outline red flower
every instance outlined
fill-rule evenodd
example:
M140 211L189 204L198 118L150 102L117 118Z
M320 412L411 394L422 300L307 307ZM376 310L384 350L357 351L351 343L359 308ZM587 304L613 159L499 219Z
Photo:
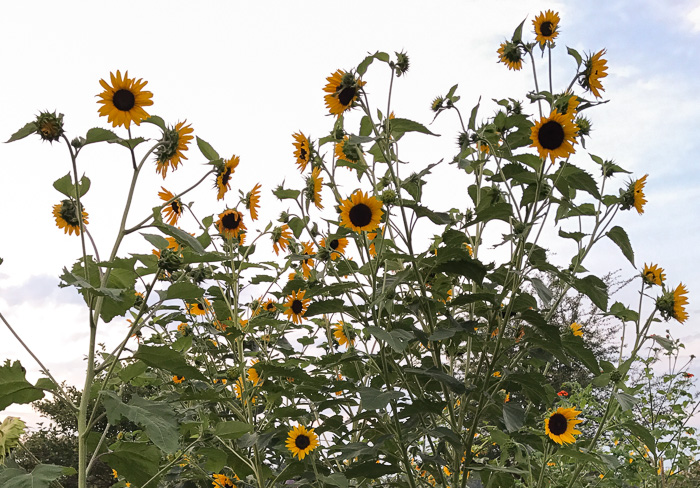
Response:
M563 390L562 390L556 394L561 397L564 397L568 396L568 392L567 392Z

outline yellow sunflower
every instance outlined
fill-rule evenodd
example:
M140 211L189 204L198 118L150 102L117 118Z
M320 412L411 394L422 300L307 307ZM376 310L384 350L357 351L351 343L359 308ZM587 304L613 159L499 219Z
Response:
M559 15L551 10L547 10L546 12L541 12L533 21L536 37L536 41L540 43L542 48L548 41L551 42L558 36L558 24L560 20Z
M310 278L311 268L314 264L314 259L309 257L301 261L303 276L306 281ZM313 248L312 242L307 241L301 243L304 249L302 255L311 256L315 254Z
M338 70L327 78L328 83L323 90L329 94L324 96L326 106L332 115L339 115L351 108L357 99L360 88L366 83L358 79L351 73L347 73L342 70Z
M578 127L570 118L555 111L552 111L549 117L544 117L531 128L531 139L532 143L529 147L536 147L541 158L545 160L549 157L553 163L556 158L566 158L575 152L573 145L578 131Z
M338 160L346 161L352 163L356 163L360 161L362 152L360 146L353 144L349 142L349 137L350 136L346 135L341 142L335 144L334 154Z
M223 199L225 194L230 188L230 181L231 177L239 163L239 156L233 155L230 160L225 160L223 165L217 173L216 182L216 188L218 189L217 200Z
M346 326L344 322L341 321L333 326L334 331L333 334L338 342L339 346L346 345L347 349L348 348L355 343L354 335L351 329Z
M307 178L306 184L305 195L308 200L313 202L318 209L323 209L321 193L323 179L320 175L321 167L317 167L313 169L311 176Z
M685 309L685 307L688 303L688 299L687 297L688 291L686 287L681 282L678 287L674 290L672 295L673 299L673 303L672 312L671 316L677 320L681 323L685 322L688 318L688 314Z
M258 219L258 212L260 197L260 190L261 186L258 182L253 188L246 196L246 207L250 212L251 219L254 221Z
M235 486L232 480L227 476L223 474L213 474L212 476L214 480L211 484L216 488L222 488L233 487ZM234 474L234 478L237 480L241 480L238 476Z
M308 429L302 425L298 425L288 432L288 437L286 441L286 446L292 454L300 460L302 460L319 445L318 436L314 433L314 429Z
M582 325L575 322L570 325L570 328L574 336L581 337L583 337Z
M183 376L178 376L176 375L172 377L172 379L173 383L178 384L182 383L185 379L185 377Z
M321 247L329 249L331 260L335 260L344 254L345 249L348 244L348 239L343 237L330 240L327 244L325 237L320 242Z
M179 251L180 247L179 243L178 243L174 237L166 237L166 239L168 243L167 249L171 249L176 252ZM161 257L161 251L158 249L154 249L151 253L155 255L160 259Z
M108 122L112 123L113 127L123 126L129 130L131 121L140 126L140 122L150 116L142 107L153 105L152 92L142 90L148 82L137 79L128 78L128 71L126 71L123 78L119 70L115 74L110 73L111 85L101 79L100 84L105 90L97 96L102 99L96 103L104 105L98 109L100 116L108 116Z
M576 425L582 422L582 419L576 419L577 415L581 413L573 408L565 408L559 407L555 412L549 415L545 420L545 432L552 440L561 445L565 443L569 444L575 442L574 436L582 433L576 429Z
M277 310L275 301L271 299L269 299L263 303L260 307L261 311L271 312L275 312Z
M296 164L298 165L300 172L304 172L311 157L311 146L309 140L303 133L299 132L292 135L295 141L293 144L295 148L294 155L296 158Z
M648 265L645 263L642 274L643 281L649 285L657 285L661 286L665 280L665 276L664 269L659 267L655 264Z
M640 215L644 213L643 207L647 202L643 191L646 183L647 174L642 177L634 182L634 194L633 192L634 201L633 205Z
M177 198L169 191L162 187L161 186L162 191L157 194L163 202L170 202L162 210L166 220L169 225L176 225L183 211L181 199Z
M310 303L310 299L304 299L305 290L297 290L287 297L287 301L283 304L286 308L284 314L288 316L295 324L301 324L301 318L305 313Z
M272 232L273 248L277 256L280 250L285 251L289 243L289 239L292 239L292 234L287 224L285 224L280 227L276 227Z
M248 369L247 371L248 379L254 386L257 386L262 383L262 380L259 375L256 369L255 370L255 365L260 361L256 359L252 361L251 365Z
M211 306L211 304L205 297L204 302L205 303L199 302L188 304L188 309L190 314L195 315L206 315L207 311Z
M583 88L590 91L596 98L601 98L600 91L605 91L600 81L603 78L607 76L607 60L602 58L606 51L605 49L604 49L593 55L589 55L585 61L585 67L581 83Z
M367 238L370 243L368 249L369 255L373 258L377 256L376 245L374 241L379 233L381 233L381 228L376 232L371 232L367 234Z
M156 172L161 174L164 180L170 167L175 172L182 159L188 159L183 153L188 149L188 145L193 138L192 134L193 130L190 125L185 125L186 120L178 123L174 128L165 131L158 147L155 152L157 157Z
M372 231L378 227L383 214L382 203L374 197L370 197L358 189L349 199L342 202L340 207L341 215L341 225L355 231Z
M228 209L219 215L219 219L216 224L221 234L228 239L238 238L241 231L247 229L243 221L243 215L237 211L232 209Z
M566 92L560 96L555 105L557 112L567 116L573 121L576 115L577 108L580 103L580 99L575 95L570 92Z
M499 56L499 60L507 66L509 70L513 70L517 71L521 69L523 59L521 47L516 43L508 41L502 43L497 51Z
M63 199L61 203L53 206L53 214L55 218L57 227L64 230L64 233L72 235L74 231L78 237L80 234L80 222L78 216L77 202L76 202L71 199ZM84 208L81 210L83 225L88 225L88 215Z

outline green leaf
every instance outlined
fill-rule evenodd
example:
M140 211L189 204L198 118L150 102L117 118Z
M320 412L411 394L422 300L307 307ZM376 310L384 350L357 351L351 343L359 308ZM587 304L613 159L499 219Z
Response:
M582 63L582 58L578 51L574 49L567 46L567 50L568 54L572 56L576 61L577 62L577 66L580 67Z
M545 285L543 281L535 277L529 278L529 279L538 295L546 307L548 307L551 301L553 294L551 290Z
M656 441L654 435L645 427L633 421L629 421L620 425L624 428L630 431L630 433L638 437L643 443L652 450L655 450L656 445Z
M119 442L113 446L112 452L102 456L101 459L128 481L141 487L159 472L159 464L161 456L161 451L155 446L150 444L131 442ZM153 483L149 486L154 487L158 484Z
M240 437L244 434L254 430L252 425L248 423L239 421L225 421L217 424L215 428L215 435L216 435L224 439L235 439Z
M584 294L599 308L605 312L607 308L608 297L607 286L601 279L594 275L589 275L581 279L574 279L572 285L575 289Z
M4 366L0 367L0 412L12 404L26 404L43 398L44 394L43 390L34 386L26 380L25 376L26 372L18 360L10 365L10 361L6 360Z
M289 227L292 231L296 239L298 239L303 231L304 227L304 221L298 217L293 217L288 224Z
M103 401L110 424L117 425L122 416L135 423L144 427L145 433L153 443L166 453L174 453L178 448L178 424L176 420L175 413L171 406L164 402L156 402L142 398L134 394L128 404L123 403L121 399L112 391L102 391Z
M329 299L331 300L316 301L311 303L308 308L305 314L306 317L309 317L317 315L334 313L338 312L342 312L344 308L344 303L342 299Z
M475 129L475 123L478 112L480 105L480 103L481 97L480 97L478 102L473 108L471 112L469 121L468 125L468 129L474 131ZM455 85L455 90L457 86L458 85Z
M166 298L169 299L197 300L203 296L204 291L198 286L188 282L179 282L173 284L168 288Z
M54 188L67 197L76 198L75 189L70 173L60 178L53 183ZM83 176L80 181L79 187L80 197L86 194L90 187L91 181L85 176Z
M501 202L484 207L478 211L475 219L469 222L469 226L481 222L486 222L492 220L500 220L508 222L512 214L512 209L510 204Z
M590 349L586 347L582 339L579 337L567 334L562 339L562 343L565 350L568 354L581 360L588 369L595 375L600 375L600 367L594 353Z
M51 464L39 464L33 469L31 473L26 473L22 470L14 468L9 468L0 470L0 486L3 488L48 488L53 481L63 476L69 476L76 473L75 469Z
M221 159L219 155L213 148L210 144L197 136L196 138L197 144L201 152L204 156L206 158L210 161L214 161L220 159Z
M466 392L466 388L463 382L454 377L439 370L433 367L426 369L404 368L404 372L436 380L444 384L456 393L458 394L462 394Z
M13 142L24 138L36 132L37 132L37 127L35 122L29 122L24 126L12 135L6 143Z
M111 143L115 143L123 146L129 149L134 149L140 144L146 141L146 139L142 137L130 139L121 139L107 142Z
M622 392L618 391L614 391L613 396L615 397L623 411L630 410L634 405L640 401L640 400L629 394Z
M620 249L625 257L629 260L632 265L635 266L634 259L634 253L628 236L626 232L623 228L619 226L615 226L609 230L606 234Z
M141 345L133 357L140 360L153 367L163 369L179 376L183 376L188 379L198 379L204 381L208 381L206 377L196 368L188 364L182 355L172 349L168 346L155 346Z
M364 478L375 479L387 475L399 472L401 470L397 467L389 464L382 463L378 463L375 461L369 461L358 464L352 464L344 473L346 477L350 479L359 478Z
M517 431L525 424L525 412L520 405L509 403L505 403L503 407L503 417L505 425L509 433Z
M149 123L153 124L159 127L162 131L166 131L167 129L166 125L164 121L161 117L157 116L153 115L155 116L150 116L149 118L142 120L142 122Z
M523 25L526 19L515 29L512 39L512 43L520 43L522 39L522 33Z
M120 140L119 136L118 136L112 131L101 128L93 128L87 131L84 144L85 145L98 142L111 141L109 142Z
M604 315L611 315L616 317L626 322L636 322L639 318L639 314L635 311L628 308L619 302L615 302L610 308L610 310Z
M383 392L374 388L361 388L359 390L362 406L367 410L377 410L384 409L391 400L398 400L405 395L399 391L389 391Z
M397 140L403 136L407 132L417 132L435 136L438 136L419 123L408 119L396 118L388 121L390 127L391 135Z
M559 236L563 238L566 238L575 240L575 241L580 243L581 241L587 234L586 234L582 232L566 232L560 229L559 232Z
M330 485L335 486L342 488L348 488L349 484L348 480L343 473L334 473L329 476L324 476L322 473L319 477L320 480L325 483Z
M166 234L176 239L180 244L184 244L190 248L196 253L201 255L205 253L204 249L197 239L188 233L180 229L170 225L164 223L160 224L156 224L156 227Z
M167 248L169 244L167 240L163 237L159 235L142 233L141 235L151 244L157 249L162 250Z
M197 450L196 452L198 456L201 455L206 459L205 467L208 471L219 472L227 465L227 453L219 449L209 447L205 447Z
M119 378L124 382L128 382L134 378L146 372L147 366L143 361L137 361L123 368L118 374Z
M280 186L272 192L277 198L281 200L286 199L292 199L296 200L300 194L300 190L286 189Z
M397 329L390 332L375 326L371 326L364 329L377 339L384 341L397 352L403 352L414 337L412 333L401 329Z

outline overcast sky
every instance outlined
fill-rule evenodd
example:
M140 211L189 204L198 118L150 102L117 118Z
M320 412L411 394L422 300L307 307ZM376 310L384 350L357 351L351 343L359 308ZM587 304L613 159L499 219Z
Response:
M698 257L700 180L697 169L700 140L697 136L700 22L700 1L577 2L357 1L347 4L323 1L191 2L150 0L146 2L43 1L6 3L0 21L0 44L4 70L0 95L0 140L5 140L43 109L63 112L69 137L83 135L91 127L111 128L96 113L100 79L119 69L147 81L155 104L147 109L172 124L187 118L198 136L210 142L226 158L235 153L242 159L226 202L234 206L238 187L247 193L257 181L263 184L262 221L275 218L282 208L269 192L285 178L292 185L301 185L294 161L291 134L299 130L319 138L332 127L323 102L324 79L337 69L355 67L369 51L407 51L412 70L395 84L392 106L399 116L430 123L430 102L458 82L461 108L467 113L482 95L482 116L493 114L492 98L519 97L532 88L529 60L522 72L514 72L497 63L496 48L525 17L526 38L533 38L531 21L542 9L558 10L561 19L554 73L555 92L564 88L576 68L563 46L571 46L583 53L607 48L608 77L603 80L605 98L612 101L590 112L595 131L587 146L589 152L615 161L638 177L648 174L645 215L623 212L617 221L630 235L639 267L650 261L662 266L672 287L683 281L690 291L689 320L682 326L672 321L668 325L675 337L683 337L690 354L700 350ZM57 376L79 384L83 375L87 334L83 303L73 289L58 289L58 275L79 256L79 240L56 229L51 209L62 198L50 185L70 170L66 148L31 137L11 144L0 144L0 258L0 309ZM85 199L91 229L104 255L115 235L131 172L129 160L113 146L92 147L81 153L80 170L92 178L92 189ZM404 154L419 165L453 157L458 124L452 114L443 114L431 127L441 138L405 137ZM467 177L443 165L432 178L427 195L437 208L466 207ZM203 174L203 158L193 144L183 167L166 178L165 187L179 191ZM586 266L595 273L620 268L626 277L636 273L614 246L600 246ZM148 164L135 204L134 221L158 203L157 192L163 181ZM21 359L33 381L37 377L36 367L5 329L0 327L0 359ZM388 75L384 66L373 66L365 77L372 101L383 107ZM207 184L196 205L202 215L223 210ZM98 340L113 344L125 329L125 321L117 319L100 329ZM127 242L127 249L147 250L141 238ZM133 132L157 138L155 129L143 126ZM585 167L589 158L579 146L576 163ZM0 416L27 411L12 407Z

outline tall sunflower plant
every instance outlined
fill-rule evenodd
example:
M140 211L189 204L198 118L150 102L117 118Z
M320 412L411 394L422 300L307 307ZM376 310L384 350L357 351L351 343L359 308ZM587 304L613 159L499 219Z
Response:
M643 346L664 340L650 333L658 319L686 321L686 286L666 287L664 270L654 264L643 266L638 310L610 302L606 283L583 266L600 240L610 240L635 267L634 253L625 230L612 222L618 211L644 209L646 176L620 183L617 177L628 172L610 160L576 151L590 135L592 121L583 112L600 105L607 68L604 49L586 57L569 48L574 67L572 78L554 90L551 53L559 34L559 15L549 10L533 19L532 42L523 41L523 24L497 49L497 59L514 72L531 62L534 82L528 105L514 97L495 101L494 114L480 119L478 105L463 119L456 85L429 105L435 117L455 113L457 147L448 162L414 168L399 157L402 139L436 136L426 125L394 115L390 97L410 68L408 54L376 52L350 70L337 69L325 80L324 99L333 124L317 140L300 130L291 135L290 162L299 169L299 181L271 190L280 203L280 218L255 231L262 186L242 183L235 173L241 157L223 157L199 136L195 141L209 169L196 184L180 192L154 188L162 204L134 219L131 206L142 169L151 161L162 179L185 163L194 130L183 121L171 126L145 110L154 102L143 81L118 72L102 83L99 114L125 134L97 127L70 141L63 131L63 115L44 112L12 136L10 142L37 133L43 140L65 142L73 171L54 184L64 198L53 208L57 226L80 240L82 257L61 276L62 286L74 286L86 301L90 342L83 396L76 406L40 361L47 378L32 386L18 362L0 367L0 384L19 385L0 395L0 406L32 402L48 392L67 402L78 420L78 464L65 470L43 467L42 479L57 479L74 469L83 488L98 457L113 469L116 486L337 486L553 486L596 485L599 473L623 473L621 456L603 442L612 426L627 425L626 435L642 440L655 436L648 427L625 416L639 399L628 378ZM103 262L91 236L84 202L91 180L78 177L78 157L87 145L103 141L126 147L134 173L110 257ZM575 292L588 296L600 312L619 319L629 352L614 364L596 356L586 341L586 324L555 325L553 318L566 294ZM468 180L459 208L432 209L425 190L436 166ZM581 392L599 389L605 400L593 415L584 395L558 391L550 370L561 363L585 368L591 381ZM366 88L370 69L389 69L391 78L385 113L372 107ZM129 317L122 342L110 353L97 350L98 331ZM204 217L182 198L188 193L207 193L221 211ZM153 252L124 252L123 238L140 230ZM158 127L161 136L156 141L130 132L143 121ZM571 252L570 262L553 263L544 242ZM0 467L0 481L33 474ZM124 395L124 384L145 388L145 397ZM122 417L135 425L130 433L112 431ZM548 73L548 90L541 89L537 74L543 63ZM544 273L561 285L552 291L541 278ZM104 414L110 423L99 433L93 427ZM657 285L662 290L654 301L649 294ZM643 320L643 303L653 307ZM5 325L30 349L3 317ZM209 179L214 191L201 187Z

